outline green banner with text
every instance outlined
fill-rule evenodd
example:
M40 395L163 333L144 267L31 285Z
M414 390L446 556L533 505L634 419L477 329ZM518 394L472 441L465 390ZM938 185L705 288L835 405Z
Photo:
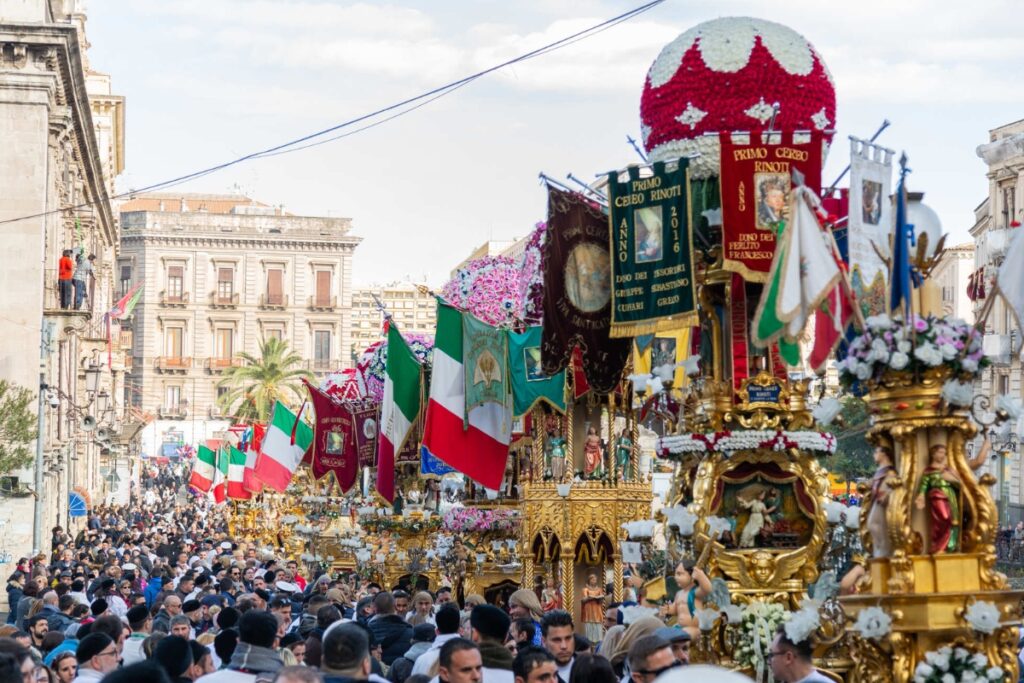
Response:
M627 169L628 179L620 183L620 173L609 173L609 210L612 289L611 337L630 337L697 324L689 192L688 159L681 159L676 163L656 162L651 168L652 174L643 178L638 167Z

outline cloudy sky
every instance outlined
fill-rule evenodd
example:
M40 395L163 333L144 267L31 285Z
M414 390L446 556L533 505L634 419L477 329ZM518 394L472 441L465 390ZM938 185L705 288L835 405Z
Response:
M973 152L992 128L1024 117L1024 42L1018 37L1017 4L1012 1L945 2L860 0L854 3L722 1L702 3L669 0L644 15L561 50L486 77L412 113L356 135L304 151L246 163L181 186L185 191L240 192L299 214L348 216L364 240L357 252L354 276L357 283L405 279L439 285L452 266L483 241L523 236L545 213L545 195L536 178L540 170L561 179L570 171L583 178L637 161L625 136L639 137L638 102L646 71L664 44L692 25L718 16L747 15L781 22L804 34L824 55L838 88L838 135L824 177L830 181L848 161L847 135L869 136L886 117L893 122L879 142L910 155L911 184L939 214L954 243L966 240L974 208L988 193L984 166ZM438 0L390 4L336 0L273 1L269 0L90 0L88 29L92 67L112 74L115 91L127 97L127 163L118 188L137 188L210 166L347 120L475 72L629 10L640 3L611 0Z

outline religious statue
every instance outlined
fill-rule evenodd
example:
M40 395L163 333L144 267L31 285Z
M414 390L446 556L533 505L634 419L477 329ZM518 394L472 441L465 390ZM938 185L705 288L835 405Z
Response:
M554 578L549 576L546 580L545 585L541 592L541 606L545 613L554 610L562 609L562 597L561 592L555 584Z
M589 573L587 583L582 589L581 614L586 636L592 643L600 642L603 637L604 600L605 596L603 588L599 585L597 573Z
M677 626L689 632L694 639L699 636L698 622L696 616L696 611L703 607L703 601L710 593L712 588L711 583L704 571L690 563L679 562L676 567L674 577L679 589L675 595L673 605Z
M601 474L602 455L603 451L601 439L595 427L592 426L588 428L584 451L585 459L585 466L584 473L587 478Z
M776 510L775 506L769 507L765 502L769 487L759 483L755 483L741 490L737 495L737 501L744 508L750 511L750 515L740 534L739 543L739 548L750 548L754 547L756 539L766 525L767 517Z
M561 481L564 475L564 471L566 455L566 440L562 435L562 429L560 424L555 427L553 432L549 434L547 442L549 464L552 478L556 481Z
M874 451L874 460L877 467L871 481L871 503L867 519L867 529L872 542L872 556L876 558L885 558L891 555L891 547L886 520L886 516L891 490L889 479L896 475L892 450L886 446L877 446Z
M405 500L402 492L400 488L396 493L392 506L393 514L397 516L402 514Z
M924 510L927 506L929 518L929 532L928 553L935 554L946 552L956 552L959 548L961 524L961 507L959 497L962 482L957 474L948 464L946 445L936 444L929 449L929 465L924 469L918 488L918 493L915 503L917 509Z
M631 467L632 442L627 428L623 428L616 442L615 461L619 478L625 481L632 479L633 475Z

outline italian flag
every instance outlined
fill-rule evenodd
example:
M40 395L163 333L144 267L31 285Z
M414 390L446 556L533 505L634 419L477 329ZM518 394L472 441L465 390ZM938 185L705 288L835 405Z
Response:
M827 240L832 238L823 232L814 210L818 205L817 197L806 186L800 185L793 189L789 207L790 223L783 227L766 286L754 318L753 342L762 347L778 339L780 355L791 367L800 363L799 347L795 340L802 332L808 320L836 286L841 278L839 267Z
M420 413L421 401L422 367L392 321L388 328L386 369L383 396L381 405L380 434L378 446L376 488L379 494L389 502L393 502L395 495L395 465L396 455L404 446Z
M216 468L214 472L214 477L212 491L214 502L218 504L225 502L227 493L227 483L229 472L229 455L226 447L222 447L217 451L216 458Z
M274 407L253 468L253 477L281 494L285 491L294 473L313 441L313 432L311 427L288 409L285 405L278 401Z
M209 492L214 482L216 466L216 453L204 445L200 445L194 462L190 479L190 486L202 492Z
M242 449L246 456L243 477L243 487L251 493L261 493L263 486L262 482L255 476L255 465L265 433L265 426L261 424L254 424L250 428L244 438L244 445Z
M250 499L252 494L244 486L244 476L246 461L246 454L233 446L229 445L227 483L227 496L232 499L239 500L245 500Z
M423 446L433 455L487 488L499 489L504 475L511 435L511 412L508 406L490 402L469 410L468 423L464 430L465 400L465 386L463 358L463 329L462 314L456 309L439 301L431 383L424 431Z

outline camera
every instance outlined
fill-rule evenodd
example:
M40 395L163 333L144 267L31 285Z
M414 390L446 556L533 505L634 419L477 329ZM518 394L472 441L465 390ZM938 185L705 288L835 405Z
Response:
M47 392L47 399L51 408L55 408L59 407L60 403L60 399L56 392L51 390Z

